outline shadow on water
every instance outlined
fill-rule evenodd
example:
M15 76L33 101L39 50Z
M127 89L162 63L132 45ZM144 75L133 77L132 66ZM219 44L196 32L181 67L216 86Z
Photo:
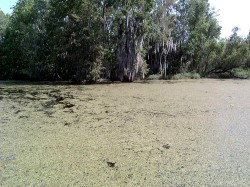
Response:
M149 80L145 79L147 80L136 80L133 82L129 82L113 81L107 80L92 82L86 82L76 83L68 81L43 81L39 82L23 81L0 81L0 86L3 85L7 86L16 85L21 85L25 86L32 85L53 85L57 86L72 85L100 85L123 84L150 84L154 83L167 84L172 84L184 82L189 82L194 80L182 79L184 80Z
M114 81L114 82L107 80L108 81L104 80L106 81L92 82L88 82L76 83L68 81L46 81L38 82L20 81L0 81L0 86L11 86L15 85L28 86L75 86L92 85L104 85L119 84L132 83L130 82L126 82ZM0 91L2 89L4 89L0 87ZM145 82L146 81L142 81L141 83ZM140 82L133 82L135 83L139 83Z
M190 79L172 80L149 80L145 79L147 80L137 80L133 82L128 82L114 81L106 80L94 82L86 82L76 83L68 81L43 81L39 82L25 81L0 81L0 91L2 90L1 86L11 86L15 85L30 86L47 86L45 85L52 86L72 86L77 85L81 86L84 85L110 85L129 84L169 84L188 83L196 81L194 79ZM230 79L212 79L214 80L222 82L229 80ZM206 80L204 79L196 79L199 80ZM239 80L237 79L232 79L235 80Z

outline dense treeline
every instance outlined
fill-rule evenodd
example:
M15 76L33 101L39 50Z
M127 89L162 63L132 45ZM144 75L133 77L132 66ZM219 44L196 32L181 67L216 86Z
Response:
M94 81L100 78L109 78L113 80L128 81L144 78L152 74L158 74L162 77L166 78L178 73L193 72L205 76L213 74L229 73L236 68L250 68L250 36L243 38L237 35L238 27L234 28L231 36L226 39L219 39L221 29L216 18L216 13L210 6L207 0L129 0L125 1L117 0L19 0L14 8L12 15L6 15L0 10L0 79L52 80Z

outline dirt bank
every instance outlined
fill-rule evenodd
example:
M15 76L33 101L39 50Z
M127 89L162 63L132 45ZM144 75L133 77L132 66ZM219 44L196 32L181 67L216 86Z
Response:
M0 83L0 186L105 186L109 187L128 186L221 186L250 186L250 81L234 80L192 80L188 81L153 81L146 83L94 85L75 86L11 84Z

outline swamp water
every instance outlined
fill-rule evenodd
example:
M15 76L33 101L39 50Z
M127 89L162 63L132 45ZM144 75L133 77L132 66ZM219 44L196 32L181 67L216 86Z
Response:
M105 186L109 187L146 186L152 187L175 186L250 186L250 81L236 80L205 80L171 81L152 81L145 83L121 84L87 85L80 86L58 85L20 84L0 83L0 186Z

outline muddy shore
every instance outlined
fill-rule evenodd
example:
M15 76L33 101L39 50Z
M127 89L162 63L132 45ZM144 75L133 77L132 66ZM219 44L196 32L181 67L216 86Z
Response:
M216 80L202 79L200 80L170 81L151 81L143 83L88 85L79 86L65 85L44 85L11 83L0 82L0 186L103 186L107 187L132 186L154 187L173 186L250 186L250 80Z

